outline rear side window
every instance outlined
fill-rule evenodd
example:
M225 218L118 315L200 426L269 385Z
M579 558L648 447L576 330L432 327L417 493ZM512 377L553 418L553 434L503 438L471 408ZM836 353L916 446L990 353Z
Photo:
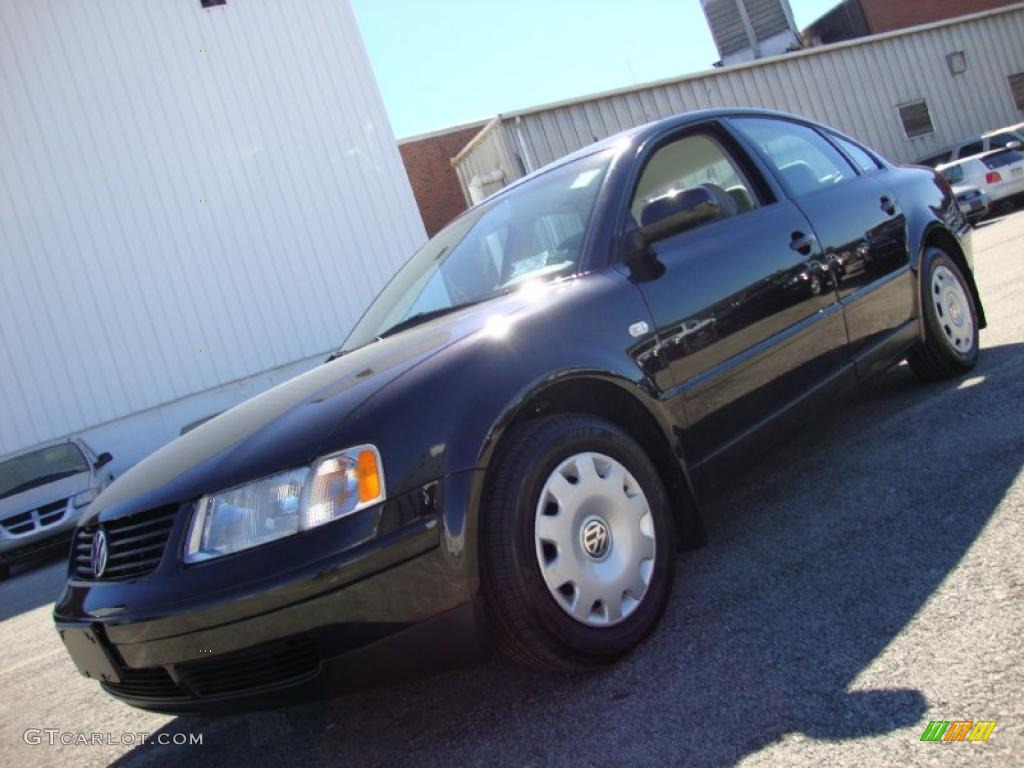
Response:
M749 140L753 143L776 172L791 195L799 197L855 177L853 166L822 135L810 127L784 120L765 118L745 118L734 118L731 122Z
M964 180L964 172L962 166L952 166L941 171L942 174L951 185L956 185L960 183Z
M984 165L990 169L996 169L1020 162L1024 160L1024 154L1014 150L1006 150L981 158Z
M857 145L834 134L829 134L831 139L840 147L859 170L865 173L876 170L880 167L875 160L863 149Z
M959 157L961 158L973 156L981 153L984 151L983 142L979 140L979 141L963 145L959 151Z
M950 162L952 152L946 151L945 152L925 158L919 161L919 164L926 165L933 167Z
M1005 147L1012 142L1022 142L1022 138L1012 133L1003 133L990 137L989 144L991 149L996 149Z

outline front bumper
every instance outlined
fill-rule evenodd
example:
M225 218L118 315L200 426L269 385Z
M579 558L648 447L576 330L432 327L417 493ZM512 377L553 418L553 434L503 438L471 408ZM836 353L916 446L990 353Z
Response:
M60 520L49 525L40 525L30 532L17 536L5 534L0 539L0 565L12 565L58 554L66 555L70 544L71 538L80 516L86 508L76 509L69 500L67 504L67 508Z
M475 548L466 546L471 527L466 525L474 472L453 474L433 487L433 503L415 507L403 496L321 528L313 540L294 537L254 550L187 568L173 554L181 530L172 532L162 566L147 577L121 582L69 581L53 612L57 629L96 637L113 669L113 676L101 683L106 692L136 707L166 713L213 713L260 708L360 687L481 658L488 646L477 595ZM66 637L65 641L81 671L95 673L94 661ZM254 563L264 577L249 582L244 575ZM196 590L196 574L207 574L208 590Z

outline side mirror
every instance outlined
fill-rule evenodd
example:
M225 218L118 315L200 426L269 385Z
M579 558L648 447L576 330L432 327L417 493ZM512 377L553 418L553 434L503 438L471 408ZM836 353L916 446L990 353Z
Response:
M645 247L657 241L690 229L719 216L721 209L719 202L709 190L703 187L696 187L689 190L673 192L651 201L645 205L642 211L639 235Z
M1010 140L1005 146L1006 149L1015 150L1019 150L1022 146L1022 142L1015 140Z
M96 460L93 465L95 469L99 469L108 464L113 460L112 454L108 452L103 452L97 456Z

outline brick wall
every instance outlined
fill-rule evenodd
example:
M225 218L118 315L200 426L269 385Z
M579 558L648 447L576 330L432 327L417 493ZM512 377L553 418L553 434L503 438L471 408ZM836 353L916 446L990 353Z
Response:
M401 142L399 148L428 237L432 236L467 208L455 171L449 162L480 130L484 123L462 127L447 133Z
M860 0L871 31L876 34L898 29L984 11L1014 4L1020 0Z

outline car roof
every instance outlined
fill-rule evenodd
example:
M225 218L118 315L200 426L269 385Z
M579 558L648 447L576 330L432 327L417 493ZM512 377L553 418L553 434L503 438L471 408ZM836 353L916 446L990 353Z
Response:
M1011 133L1024 134L1024 122L1011 125L985 132L981 137L985 138L991 137L1003 133Z
M971 161L979 161L987 157L1007 152L1019 152L1022 150L1016 149L1012 149L1005 147L1001 147L990 150L963 158L956 161L936 166L936 170L942 170L949 167L966 164Z
M940 164L935 167L935 170L941 171L951 167L961 166L976 160L979 160L983 157L992 153L990 152L989 152L979 154L966 157L951 162Z

